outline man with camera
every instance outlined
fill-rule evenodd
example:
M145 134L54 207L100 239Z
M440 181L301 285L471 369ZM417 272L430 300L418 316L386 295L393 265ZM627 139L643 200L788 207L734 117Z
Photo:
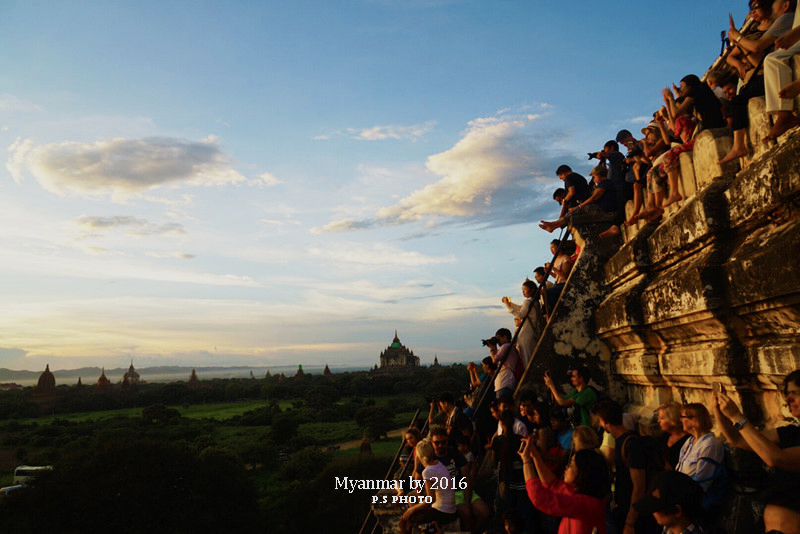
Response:
M580 421L576 424L591 426L590 411L597 399L596 391L588 385L591 378L591 374L588 368L583 366L569 371L569 377L571 385L576 389L567 395L562 395L555 384L549 371L545 372L544 380L546 385L550 390L556 403L560 406L565 407L572 407L580 412L579 417L572 420Z

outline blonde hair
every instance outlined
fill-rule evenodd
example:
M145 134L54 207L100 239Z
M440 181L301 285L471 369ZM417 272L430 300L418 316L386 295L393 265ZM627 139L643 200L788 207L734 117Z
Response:
M680 418L682 406L678 402L674 401L669 401L658 407L657 411L663 411L665 415L667 420L669 420L672 425L679 428L682 426Z
M416 450L415 454L417 458L422 459L429 463L434 456L434 451L431 442L427 440L424 440L417 443Z
M597 175L602 177L605 178L608 176L608 170L605 166L601 165L597 165L591 170L590 175L593 176Z
M573 431L573 445L575 450L596 449L600 447L600 440L595 430L587 425L582 425L574 428Z

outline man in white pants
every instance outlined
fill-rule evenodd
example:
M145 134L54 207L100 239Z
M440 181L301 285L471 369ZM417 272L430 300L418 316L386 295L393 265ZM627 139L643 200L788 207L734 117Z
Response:
M793 82L792 68L790 64L792 56L800 53L800 3L790 0L785 0L785 3L795 3L795 11L793 29L788 33L776 41L776 45L781 47L768 55L764 61L764 71L766 110L770 115L776 115L774 124L769 135L763 141L774 140L791 128L800 124L797 118L792 115L794 103L792 94L783 92L783 96L787 96L790 98L780 98L779 91Z

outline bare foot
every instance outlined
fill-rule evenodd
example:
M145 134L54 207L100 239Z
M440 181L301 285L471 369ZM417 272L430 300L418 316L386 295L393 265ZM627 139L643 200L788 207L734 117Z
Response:
M644 214L641 218L647 221L651 222L656 220L662 216L665 211L661 208L653 208L647 211L649 212L645 217Z
M729 162L744 156L748 154L746 147L743 147L738 149L732 148L730 152L717 162L721 166Z
M599 234L599 237L604 238L606 238L616 236L620 234L620 230L618 226L616 225L612 225L611 227L604 231Z
M634 226L641 216L642 215L638 213L636 214L632 214L630 218L627 220L625 220L623 224L626 226Z
M551 233L556 229L558 228L558 224L555 222L540 221L539 227Z
M683 198L679 193L675 192L675 194L670 194L670 195L667 199L666 198L662 204L662 208L665 208L673 203L683 200Z
M790 100L800 95L800 80L797 80L787 85L778 92L780 99Z
M780 113L778 116L770 132L770 134L765 137L762 142L767 143L771 141L774 141L790 129L800 124L800 119L791 114Z

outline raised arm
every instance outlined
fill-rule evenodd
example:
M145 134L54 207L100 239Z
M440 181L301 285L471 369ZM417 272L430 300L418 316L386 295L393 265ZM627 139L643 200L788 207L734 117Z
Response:
M791 472L800 473L800 447L791 447L783 449L778 445L778 432L774 430L763 433L747 420L739 432L740 436L750 448L754 452L769 466L778 469ZM738 422L746 419L734 401L722 392L717 395L720 410L730 422Z

